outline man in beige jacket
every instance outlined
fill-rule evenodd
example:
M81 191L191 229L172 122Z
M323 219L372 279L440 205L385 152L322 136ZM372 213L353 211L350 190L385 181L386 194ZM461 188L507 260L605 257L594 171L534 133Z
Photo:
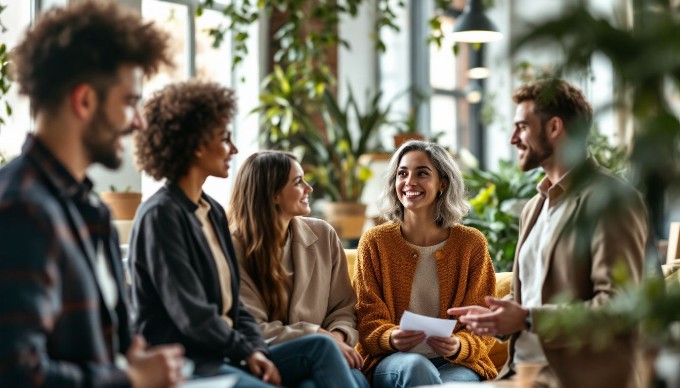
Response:
M448 314L455 315L474 332L481 335L510 336L509 359L499 377L506 378L513 374L518 364L542 364L547 375L554 378L556 385L567 387L623 387L636 385L638 348L633 334L618 337L604 349L597 350L587 345L576 350L568 346L570 334L549 339L543 336L541 328L556 306L554 297L568 295L576 302L593 309L608 302L618 291L613 277L614 267L626 269L630 281L639 282L642 276L648 228L647 214L641 197L630 185L606 171L586 156L585 134L592 121L592 109L580 90L562 80L546 79L527 84L514 92L513 99L517 105L511 142L518 150L520 167L524 172L541 166L547 175L537 186L539 192L524 208L520 221L520 236L513 269L513 286L510 296L503 300L487 297L489 308L477 306L450 309Z

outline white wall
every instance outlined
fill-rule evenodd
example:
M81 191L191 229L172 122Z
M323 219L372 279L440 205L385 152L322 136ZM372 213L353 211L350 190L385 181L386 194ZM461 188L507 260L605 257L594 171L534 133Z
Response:
M486 126L486 167L492 170L497 168L498 160L512 158L511 149L508 144L512 126L513 108L510 102L510 97L512 90L512 62L508 60L510 56L510 38L512 27L512 3L505 1L496 1L494 7L486 11L487 15L496 25L504 35L501 41L488 43L485 47L485 63L491 72L485 83L486 94L483 103L490 106L494 113L493 121Z
M339 32L340 38L346 40L350 46L349 50L341 45L338 50L338 100L344 102L348 96L348 85L350 86L360 107L365 106L366 94L373 95L377 89L377 79L378 79L375 42L371 37L374 31L376 7L373 1L365 1L360 6L358 14L355 18L345 15L340 19Z
M90 167L87 173L94 183L94 190L98 192L110 191L110 186L114 186L119 192L129 187L131 191L142 192L142 181L141 174L137 169L134 162L132 137L129 136L123 139L124 152L123 155L123 162L120 168L116 170L111 170L96 164ZM137 12L141 12L141 0L118 0L118 3L130 8ZM80 0L70 0L76 2Z

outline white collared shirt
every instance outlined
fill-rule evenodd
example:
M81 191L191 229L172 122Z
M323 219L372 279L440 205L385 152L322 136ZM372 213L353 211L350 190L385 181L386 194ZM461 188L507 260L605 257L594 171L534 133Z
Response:
M546 198L538 218L520 249L518 258L519 262L519 276L521 287L521 305L526 308L536 307L543 304L542 295L543 278L545 270L545 262L550 252L546 251L553 236L557 225L564 214L565 207L562 200L565 189L563 181L564 177L553 186L546 176L539 184L537 188L541 194ZM514 363L548 363L537 335L531 332L523 331L518 338L515 344Z

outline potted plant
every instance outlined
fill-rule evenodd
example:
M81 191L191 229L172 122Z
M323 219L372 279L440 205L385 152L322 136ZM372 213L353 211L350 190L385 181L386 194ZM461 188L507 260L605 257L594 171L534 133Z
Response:
M425 140L425 136L418 132L417 123L417 108L411 110L407 118L402 121L398 121L394 123L397 130L394 136L394 146L395 150L397 149L406 142L410 140Z
M290 150L300 157L308 179L315 186L315 195L324 197L329 201L324 209L324 218L334 226L341 238L351 240L359 237L363 228L366 206L359 201L366 182L371 176L371 171L359 158L373 149L373 139L383 125L389 124L387 117L391 104L383 109L380 92L368 97L366 108L360 108L354 94L350 88L348 100L341 105L331 91L323 87L317 90L322 94L320 99L309 98L310 86L306 84L297 67L289 66L285 71L277 67L271 75L265 79L266 87L260 97L260 105L253 111L260 114L261 138L268 148Z
M369 98L365 109L361 110L350 88L348 100L341 106L331 92L325 90L321 112L325 131L318 131L314 128L307 127L302 135L302 142L305 146L303 158L308 179L329 201L324 208L324 218L334 226L343 239L357 239L361 234L365 220L366 205L359 202L366 182L373 174L360 157L371 150L371 142L382 126L388 123L387 118L390 107L381 108L382 93L379 92Z
M130 186L128 186L122 191L118 191L114 185L110 185L110 191L100 193L101 200L110 208L112 215L112 219L116 221L133 221L137 209L141 202L142 195L138 192L132 192Z
M537 169L524 173L512 161L500 161L498 172L483 171L477 168L471 168L464 175L466 186L473 197L469 200L471 207L471 213L463 220L464 224L480 230L487 238L489 252L497 272L504 272L511 271L519 235L519 217L524 205L536 192L536 185L543 175L542 171Z

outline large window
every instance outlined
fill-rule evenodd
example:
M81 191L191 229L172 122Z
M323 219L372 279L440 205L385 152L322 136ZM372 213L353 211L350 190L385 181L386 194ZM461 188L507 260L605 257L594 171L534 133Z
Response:
M232 70L232 36L226 35L218 47L213 47L214 40L209 31L218 27L227 25L229 21L223 16L221 11L230 1L215 1L212 9L204 9L201 17L195 17L198 0L142 0L142 14L144 18L152 20L169 33L175 66L161 68L159 72L146 82L144 88L145 97L169 83L195 78L217 82L236 89L238 97L239 113L231 126L236 144L241 152L233 166L229 176L234 176L238 167L238 161L257 148L257 131L247 130L245 128L258 126L256 117L248 117L247 113L257 104L257 96L259 77L259 66L257 62L257 26L253 26L251 33L251 45L255 46L237 71ZM228 202L232 179L209 178L203 189L223 205ZM143 174L142 179L142 192L146 198L158 189L162 184Z
M458 96L458 67L459 58L455 56L452 49L455 43L446 33L443 38L441 47L431 43L429 54L429 79L432 92L430 107L431 134L439 136L438 140L441 144L456 150L459 146L459 118L457 114ZM441 17L444 32L449 31L453 28L453 20L447 17Z
M31 131L33 126L30 115L30 106L27 98L18 95L18 85L13 84L5 97L12 110L12 114L7 116L4 104L0 108L0 115L6 121L4 125L0 124L0 152L7 158L12 158L19 154L27 133ZM0 19L6 29L0 33L0 42L4 43L8 52L16 45L30 25L35 13L34 1L13 1L8 3L5 10L0 15Z
M398 33L386 28L381 31L381 37L387 47L387 52L380 57L380 87L388 99L409 88L413 88L416 92L411 99L404 99L393 105L393 118L397 119L408 115L410 106L417 107L417 121L418 131L431 138L436 138L439 144L454 150L470 146L469 102L465 99L467 81L465 74L468 62L466 47L461 47L459 54L455 55L453 49L454 41L445 33L452 30L455 19L451 15L456 12L450 12L439 17L444 34L440 48L434 44L426 45L430 32L429 19L435 14L434 0L409 0L405 8L393 7L403 13L398 15L396 24L401 28ZM451 10L462 9L465 1L453 0L451 4Z

